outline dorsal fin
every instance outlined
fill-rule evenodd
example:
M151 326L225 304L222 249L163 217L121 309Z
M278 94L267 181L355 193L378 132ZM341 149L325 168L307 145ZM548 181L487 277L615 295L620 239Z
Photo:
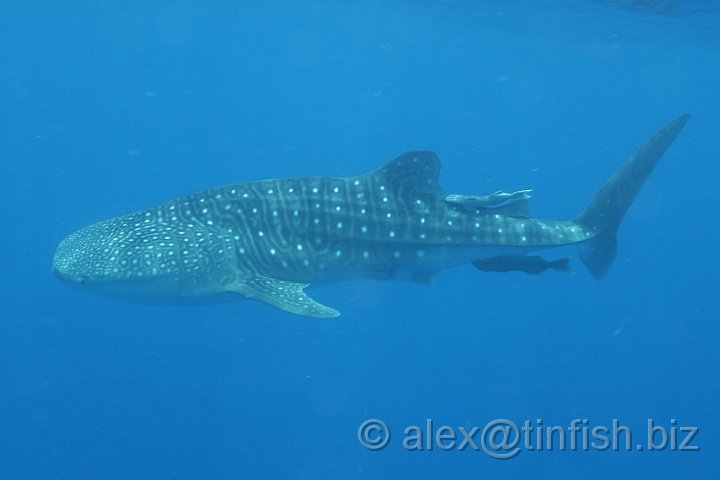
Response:
M401 155L370 174L372 176L383 177L383 181L394 195L399 198L413 199L424 196L430 196L437 197L443 195L439 183L440 161L436 154L430 151L411 151Z

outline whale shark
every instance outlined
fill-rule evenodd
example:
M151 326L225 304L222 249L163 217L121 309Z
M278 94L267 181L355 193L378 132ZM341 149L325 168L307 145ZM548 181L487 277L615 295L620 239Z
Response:
M99 222L76 231L60 242L53 258L53 272L64 281L104 295L140 302L179 304L194 304L238 298L254 299L294 314L319 318L337 317L339 312L312 299L305 291L307 286L356 279L401 280L431 285L441 270L470 263L482 271L539 274L547 270L570 271L568 258L548 260L536 253L567 245L577 245L580 259L595 278L604 277L617 253L616 236L620 223L651 172L690 118L684 114L659 131L608 179L581 214L569 220L548 220L531 217L528 207L531 191L497 192L487 195L444 194L439 184L440 160L434 152L422 150L406 152L369 174L346 177L312 177L264 180L223 186L190 195L139 212Z

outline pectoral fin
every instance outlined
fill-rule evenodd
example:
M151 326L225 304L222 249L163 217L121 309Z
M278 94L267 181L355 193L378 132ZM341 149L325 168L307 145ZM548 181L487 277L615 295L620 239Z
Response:
M303 290L308 284L287 281L258 275L240 279L230 284L229 289L245 296L268 304L294 314L318 318L331 318L341 315L337 310L327 307L315 301L305 294Z

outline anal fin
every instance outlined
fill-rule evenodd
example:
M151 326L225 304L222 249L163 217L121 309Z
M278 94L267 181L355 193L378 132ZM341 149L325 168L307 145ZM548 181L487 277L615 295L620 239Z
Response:
M331 318L341 315L338 311L317 302L311 298L302 290L310 284L287 281L258 275L237 280L228 286L228 290L234 291L248 298L257 300L291 313L303 316L318 318Z

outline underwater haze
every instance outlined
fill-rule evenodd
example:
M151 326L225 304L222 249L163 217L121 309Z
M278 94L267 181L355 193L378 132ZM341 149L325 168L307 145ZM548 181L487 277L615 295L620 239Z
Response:
M620 478L717 478L720 470L720 325L720 232L716 209L720 176L720 5L715 1L645 0L390 0L61 2L7 1L0 8L0 185L2 192L0 359L0 479L108 479ZM484 195L532 189L531 213L539 218L570 219L581 213L599 187L660 128L687 112L693 114L633 204L618 232L618 256L606 277L597 282L569 247L548 253L548 259L571 257L574 273L487 273L468 265L441 272L435 284L366 280L308 287L311 297L342 312L337 319L300 317L249 299L199 306L141 305L95 295L61 282L50 271L55 250L62 238L87 225L217 186L269 178L360 175L412 149L431 149L441 158L443 192Z

